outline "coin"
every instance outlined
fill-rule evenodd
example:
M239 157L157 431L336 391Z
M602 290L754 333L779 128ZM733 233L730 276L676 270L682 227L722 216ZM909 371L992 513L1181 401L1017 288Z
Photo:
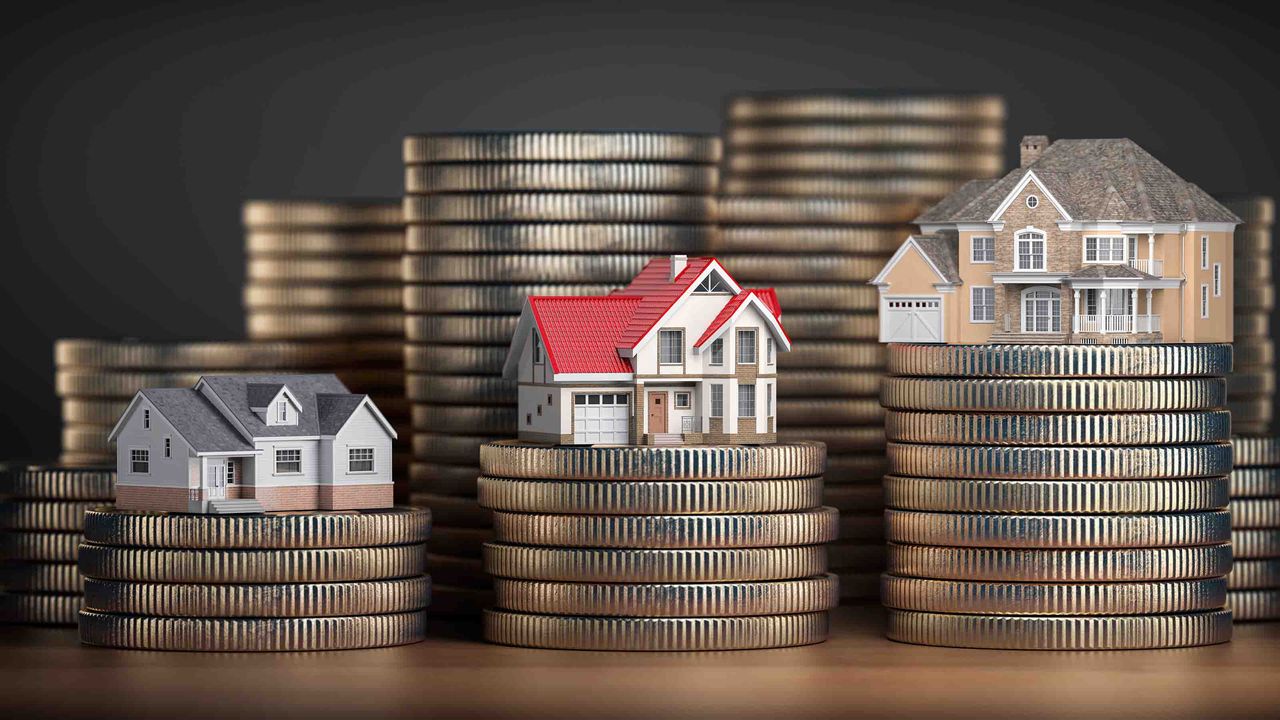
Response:
M70 425L64 424L61 432L62 446L65 451L74 452L91 452L109 455L115 452L106 439L114 425L88 426Z
M1275 363L1275 353L1273 341L1269 338L1236 338L1232 344L1235 369L1239 370L1241 366L1261 365L1270 366Z
M800 283L809 285L836 283L863 283L875 277L883 267L887 258L879 255L862 256L845 254L835 255L806 253L782 256L770 253L743 253L732 252L718 254L717 259L723 267L730 269L734 278L741 282L782 283ZM849 292L852 288L844 287L844 292Z
M1271 329L1269 313L1259 312L1251 312L1247 313L1238 313L1233 316L1233 330L1234 342L1239 342L1246 339L1259 339L1269 337Z
M394 228L402 224L398 199L361 199L344 198L340 199L294 200L285 199L273 200L249 200L243 204L242 221L247 228L271 228L280 227L297 228L316 227L323 228L356 227L366 228L381 227Z
M1004 547L935 547L889 543L887 547L886 566L890 573L905 576L960 580L1026 582L1132 582L1221 577L1228 573L1232 564L1232 549L1229 543L1182 548L1032 549Z
M1233 529L1231 533L1231 542L1235 559L1251 559L1280 557L1280 528L1266 528L1264 529Z
M1261 395L1266 396L1273 396L1276 390L1276 382L1275 371L1269 366L1238 366L1227 379L1228 391L1233 398ZM1260 367L1265 367L1265 369L1256 369Z
M791 369L843 369L880 370L883 366L886 353L883 345L878 343L854 341L810 341L794 345L790 351L778 355L778 367L789 370L785 377L790 378ZM878 371L874 376L876 384L875 393L878 393L879 377Z
M492 224L412 225L406 229L405 250L410 253L523 253L527 252L618 253L640 253L658 255L677 253L698 254L708 247L717 230L711 225L636 223L539 223L535 224Z
M1226 402L1226 383L1220 378L1104 379L1085 378L1073 379L1027 378L1009 379L982 379L890 377L882 383L881 402L886 408L919 410L1088 412L1205 410L1224 407Z
M824 543L837 539L839 514L834 508L823 507L813 510L745 515L557 515L517 513L494 511L494 540L501 542L546 546L652 548L773 547Z
M1234 469L1230 476L1230 494L1232 498L1243 497L1280 497L1280 468L1259 468L1248 467Z
M110 545L125 545L138 547L252 549L279 548L358 548L423 542L429 535L432 518L430 511L406 506L386 509L271 513L252 515L224 515L175 513L104 508L91 510L85 514L85 537L88 542Z
M1224 443L1176 446L1045 447L1041 446L959 446L899 444L891 442L885 447L891 474L919 477L946 477L1008 479L1148 479L1221 476L1230 472L1232 466L1231 445Z
M1228 609L1232 611L1235 622L1244 622L1280 619L1280 587L1270 589L1246 590L1233 590L1228 592L1226 602Z
M471 435L509 435L516 429L516 413L513 407L492 407L439 405L419 402L414 404L412 411L412 425L415 430L440 433L465 433ZM425 459L436 460L441 459L433 456Z
M1226 601L1227 585L1225 578L1129 583L1028 583L946 580L902 577L885 573L881 578L881 600L887 608L937 613L1009 615L1139 615L1189 612L1220 609Z
M405 164L459 162L565 161L586 162L590 161L669 162L717 164L721 158L721 146L719 136L707 134L621 131L513 131L497 132L424 134L409 135L404 139L403 156Z
M413 435L413 453L415 457L431 458L438 461L447 462L478 464L480 444L500 439L492 436L461 436L418 432Z
M1198 511L1226 508L1228 501L1228 481L1227 477L1207 478L1139 480L988 480L957 478L937 479L903 477L890 474L884 478L885 505L897 509L944 512L1058 514L1159 513Z
M687 583L744 582L794 579L821 575L827 571L827 549L820 545L756 548L654 549L618 549L542 547L488 543L483 546L484 570L494 576L529 580L610 583Z
M1232 438L1231 443L1234 450L1234 456L1235 466L1240 467L1269 466L1280 466L1280 437L1237 437Z
M905 174L895 174L867 177L832 175L811 175L791 174L758 176L733 173L723 179L722 192L726 195L823 196L827 197L880 198L920 197L941 199L959 188L966 180L959 178L916 176Z
M1155 615L1109 616L1047 616L969 615L889 610L886 637L899 642L938 646L995 649L1050 650L1098 650L1149 649L1200 646L1229 642L1231 636L1231 612L1224 610Z
M1272 276L1270 263L1260 262L1243 262L1238 264L1233 264L1232 271L1235 275L1234 281L1236 284L1257 285L1270 283Z
M877 424L883 421L884 411L877 401L870 399L852 399L846 398L827 400L804 398L802 399L780 399L777 403L777 414L778 422L788 426L801 425L822 426L820 425ZM813 392L815 385L800 385L808 392ZM843 388L829 388L831 394L838 394ZM791 381L797 380L788 376Z
M486 609L484 616L484 636L487 641L505 645L558 649L619 651L717 651L801 646L825 641L828 631L828 617L826 612L787 615L711 618L623 618L537 615Z
M401 352L401 344L390 341L349 341L328 339L317 342L254 342L145 343L126 341L61 339L55 343L55 364L60 367L138 369L143 370L188 370L206 372L218 370L285 369L320 368L336 366L357 356L363 366L384 365L388 361L399 364Z
M464 193L406 196L404 200L405 221L413 223L568 222L609 223L710 223L715 220L716 204L711 196L695 195L619 193Z
M251 312L246 319L246 331L250 337L261 339L321 339L334 336L353 337L399 337L404 335L404 315L398 312L364 313L322 312Z
M84 526L84 511L101 505L100 501L72 501L24 500L22 501L0 501L0 529L11 530L64 531L80 531Z
M1240 559L1233 562L1230 573L1227 578L1229 589L1259 589L1280 588L1280 558L1269 558L1267 559Z
M724 139L727 146L735 151L739 148L794 148L803 147L884 149L889 147L958 149L963 148L1001 148L1004 141L1003 128L959 125L907 125L896 123L825 124L796 122L775 126L731 126L726 129Z
M89 579L85 581L85 608L90 611L168 617L319 617L350 615L372 615L420 610L430 603L430 579L424 575L402 579L360 582L265 584L193 584L126 582Z
M366 284L379 283L394 284L401 280L401 261L399 257L357 258L346 258L336 261L332 259L250 257L246 263L246 279L251 282L320 283L335 283Z
M727 196L720 199L718 210L720 221L727 224L776 225L798 224L807 225L876 224L897 224L908 223L925 208L923 203L909 200L872 200L837 198L786 198L762 196Z
M250 314L262 310L278 309L283 310L363 310L368 311L389 310L400 311L403 306L403 290L397 286L358 286L354 287L273 285L250 282L243 287L242 298L243 305Z
M451 314L519 314L529 296L606 295L618 285L578 283L559 283L552 284L477 285L473 284L440 284L407 286L403 288L402 298L404 311L408 313Z
M434 344L494 345L509 347L519 316L421 315L408 315L401 318L405 340L412 342L424 342Z
M502 377L482 376L409 374L406 378L406 394L410 401L449 404L484 405L507 408L510 416L508 427L515 428L516 409L514 403L518 390L517 382Z
M190 583L265 583L340 582L400 578L422 574L426 549L420 544L365 548L277 549L264 550L184 549L118 547L85 543L80 546L80 570L87 577L115 580Z
M1268 227L1246 226L1237 226L1234 234L1233 251L1234 259L1241 259L1249 255L1262 256L1269 256L1273 247L1272 229Z
M403 278L406 283L448 283L521 282L625 284L633 278L652 260L652 256L637 254L631 255L598 253L577 255L556 253L531 254L450 255L438 254L405 256L403 264Z
M93 468L69 468L36 465L0 474L0 496L31 499L40 498L63 500L83 499L88 500L109 500L114 497L115 467Z
M405 238L403 230L398 228L394 230L380 229L376 230L354 231L319 229L250 230L245 233L245 251L247 256L318 256L336 258L344 258L358 256L399 256L404 252Z
M551 192L577 191L600 192L654 192L710 194L717 190L719 176L716 166L684 163L588 162L526 162L516 163L482 162L478 163L426 164L410 164L405 166L405 191L409 194L465 192L501 192L524 191Z
M885 258L891 256L914 231L913 226L859 226L820 224L814 225L800 225L740 224L722 214L722 225L708 248L715 253L793 253L870 255ZM877 290L869 287L844 288L877 297ZM870 308L878 307L878 300Z
M66 532L2 532L0 536L0 556L8 560L51 562L76 562L78 555L78 547L83 538L80 533Z
M15 623L41 625L75 625L82 602L82 596L75 594L57 594L0 592L0 623Z
M425 638L425 614L421 611L376 615L297 618L238 618L152 617L83 611L79 618L81 642L85 644L129 649L219 652L294 652L384 647L419 642Z
M974 345L890 344L888 371L892 375L960 378L987 377L1017 378L1024 377L1101 377L1114 378L1137 377L1206 377L1227 375L1232 369L1232 348L1229 344L1039 345Z
M805 442L750 446L609 447L557 446L538 446L510 440L491 443L481 446L481 465L486 475L497 477L527 478L646 480L757 479L807 477L821 475L825 468L825 450L819 443Z
M821 177L902 175L970 178L998 176L1005 166L1001 153L992 151L964 152L925 150L842 150L811 149L807 150L776 150L757 152L742 151L729 154L725 160L725 169L735 176L784 174Z
M1280 531L1280 498L1231 498L1230 507L1233 528L1271 528Z
M432 492L446 494L474 495L476 491L476 478L482 474L476 465L454 465L420 462L410 463L410 478L409 487L410 491Z
M874 340L878 335L878 321L875 315L862 313L809 312L787 313L783 321L786 331L791 339L800 341L817 340ZM780 357L785 357L788 353L782 353Z
M479 505L497 510L517 512L560 514L659 515L768 513L809 509L822 506L822 477L760 480L652 481L586 481L532 480L480 477L477 484Z
M1233 291L1234 299L1234 306L1236 311L1262 310L1269 311L1275 307L1275 287L1271 285L1252 287L1242 285L1235 287Z
M1233 430L1237 435L1263 435L1270 431L1270 426L1273 415L1273 398L1267 397L1260 397L1242 398L1229 396L1227 407L1232 414Z
M1216 198L1240 218L1247 225L1272 225L1275 221L1275 208L1273 198L1266 196L1246 196L1220 196Z
M488 528L491 524L490 512L483 508L473 498L418 492L410 494L409 501L414 507L430 508L435 521L443 526L452 527L477 527Z
M885 444L883 431L878 422L864 427L784 427L777 432L778 441L784 443L819 442L825 445L828 452L833 455L871 451L883 451ZM875 465L875 474L881 474L883 459L882 455L879 460L867 465L868 469ZM830 462L835 463L835 457L831 457ZM836 468L832 463L831 468Z
M795 614L829 610L839 604L839 583L835 575L827 574L803 579L774 581L661 584L562 582L498 579L494 583L497 606L506 611L552 615L577 615L623 617L727 617Z
M997 125L1003 123L1006 114L1004 98L994 95L932 94L914 91L904 94L858 91L827 93L819 91L808 93L759 93L732 97L726 107L726 115L731 123L806 120L870 121L875 120L897 122L982 122Z
M6 561L0 564L0 585L10 592L29 593L66 593L79 594L83 592L83 580L75 563L50 563Z
M114 454L110 453L87 453L63 451L58 457L57 462L63 466L70 467L97 467L112 463L116 460Z
M410 372L428 372L440 374L477 374L500 373L509 349L501 346L433 345L405 344L405 369Z
M886 438L892 441L939 444L1050 445L1161 445L1229 441L1231 430L1231 417L1228 411L1169 413L1119 413L1045 414L909 412L892 410L885 413Z
M1063 548L1108 548L1206 545L1224 543L1231 539L1230 514L1224 511L1151 515L1012 515L928 512L885 509L885 535L890 542L922 545L976 547Z

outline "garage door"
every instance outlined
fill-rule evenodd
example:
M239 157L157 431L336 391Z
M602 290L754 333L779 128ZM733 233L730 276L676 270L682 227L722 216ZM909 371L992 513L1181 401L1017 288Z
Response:
M574 395L574 442L580 444L629 444L629 394L611 394L583 393Z
M925 297L896 297L884 299L881 321L881 342L924 343L943 343L941 297Z

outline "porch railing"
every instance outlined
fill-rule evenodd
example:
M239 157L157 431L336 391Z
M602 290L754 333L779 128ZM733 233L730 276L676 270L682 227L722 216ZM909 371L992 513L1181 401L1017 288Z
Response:
M1072 331L1078 333L1156 333L1161 331L1160 315L1073 315Z
M1152 276L1159 277L1163 277L1164 267L1164 263L1163 259L1129 259L1128 264L1133 268Z
M697 426L698 420L697 416L691 416L687 415L682 417L681 429L682 433L695 433L700 431Z

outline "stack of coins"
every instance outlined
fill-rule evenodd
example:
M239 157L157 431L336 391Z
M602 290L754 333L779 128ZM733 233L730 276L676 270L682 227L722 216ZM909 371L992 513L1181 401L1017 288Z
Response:
M877 343L879 294L867 284L915 229L909 224L919 213L970 179L997 177L1002 170L1005 108L1002 98L984 95L935 95L852 91L833 93L763 93L732 97L726 104L724 169L719 213L721 228L714 251L739 281L775 286L796 348L778 358L788 382L779 385L779 440L806 439L825 440L830 454L826 504L837 506L848 519L857 514L866 520L856 533L832 548L832 559L847 599L874 599L883 562L878 535L881 506L878 488L884 465L883 415L875 399L884 365L884 348Z
M1228 580L1227 605L1232 609L1236 621L1280 620L1280 437L1235 437L1233 441L1235 464L1231 479L1232 544L1235 559Z
M721 650L792 646L820 642L827 637L828 610L838 604L838 579L829 573L825 546L838 535L838 511L821 505L825 450L814 442L755 446L628 447L546 447L508 440L484 444L479 455L484 474L478 482L480 504L493 511L495 541L484 546L484 569L495 577L496 608L485 612L484 634L490 642L531 647L597 650Z
M212 515L127 511L106 507L88 511L85 520L85 543L80 546L79 566L84 575L85 607L79 618L82 643L131 649L206 651L305 651L381 647L423 640L426 608L430 599L430 578L423 573L430 518L428 511L402 507L383 510L235 515Z
M405 241L400 201L392 199L272 200L249 200L242 206L245 230L246 280L243 292L248 337L255 340L288 341L296 344L346 342L352 349L322 369L340 375L353 391L369 393L404 441L405 451L395 458L395 476L403 478L408 471L409 410L404 398L403 353L403 317L399 269ZM346 381L348 375L359 375L361 382Z
M889 609L888 638L909 643L984 648L1066 650L1162 648L1226 642L1231 634L1231 611L1224 609L1231 558L1231 520L1227 508L1232 455L1225 377L1231 367L1230 345L892 345L883 393L890 473L885 479L885 517L889 572L883 577L882 600Z
M438 528L431 545L437 604L478 611L484 604L463 588L488 588L489 580L479 569L480 546L489 533L489 516L475 504L479 446L487 440L510 436L516 427L516 385L501 378L502 367L519 313L527 295L603 294L628 282L655 255L701 253L712 235L721 143L715 136L646 132L499 132L413 135L404 141L406 249L403 265L408 399L413 407L412 502L434 508Z
M1274 412L1276 381L1274 344L1270 336L1270 316L1275 304L1275 287L1272 275L1272 236L1275 212L1273 198L1262 196L1220 196L1219 200L1244 221L1235 231L1233 265L1234 299L1234 337L1235 363L1229 383L1229 406L1232 412L1234 433L1244 435L1264 435L1270 433Z
M86 510L110 502L114 496L115 468L70 468L15 464L0 476L0 558L0 621L36 624L74 625L82 603L83 593L82 579L76 565L78 547L83 538L83 518Z

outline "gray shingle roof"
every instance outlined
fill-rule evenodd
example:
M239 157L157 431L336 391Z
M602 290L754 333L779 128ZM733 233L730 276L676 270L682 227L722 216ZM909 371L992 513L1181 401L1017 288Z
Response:
M197 452L215 452L254 451L254 446L246 440L240 432L197 391L187 388L156 388L141 390L142 395L154 405L158 411Z
M320 394L316 396L321 434L332 435L338 432L367 396L362 394L351 394Z
M284 386L280 383L252 383L247 386L248 407L253 408L264 408L279 392L279 390Z
M915 223L985 222L1031 169L1069 214L1078 221L1183 222L1239 222L1239 218L1194 184L1187 182L1131 140L1125 138L1055 140L1030 167L1019 167L998 180L974 181L966 184L917 218Z
M912 237L927 257L950 283L961 283L958 271L958 262L957 253L958 237L953 234L936 234L932 235L916 235Z
M260 376L243 375L229 376L204 376L202 379L253 437L309 436L322 434L320 414L317 402L317 395L350 395L348 388L333 374L309 374L305 375L282 375ZM297 425L282 425L270 426L249 409L250 386L265 385L286 386L300 404L300 416Z
M1127 265L1115 264L1095 264L1085 266L1069 275L1070 279L1151 279L1154 277Z

